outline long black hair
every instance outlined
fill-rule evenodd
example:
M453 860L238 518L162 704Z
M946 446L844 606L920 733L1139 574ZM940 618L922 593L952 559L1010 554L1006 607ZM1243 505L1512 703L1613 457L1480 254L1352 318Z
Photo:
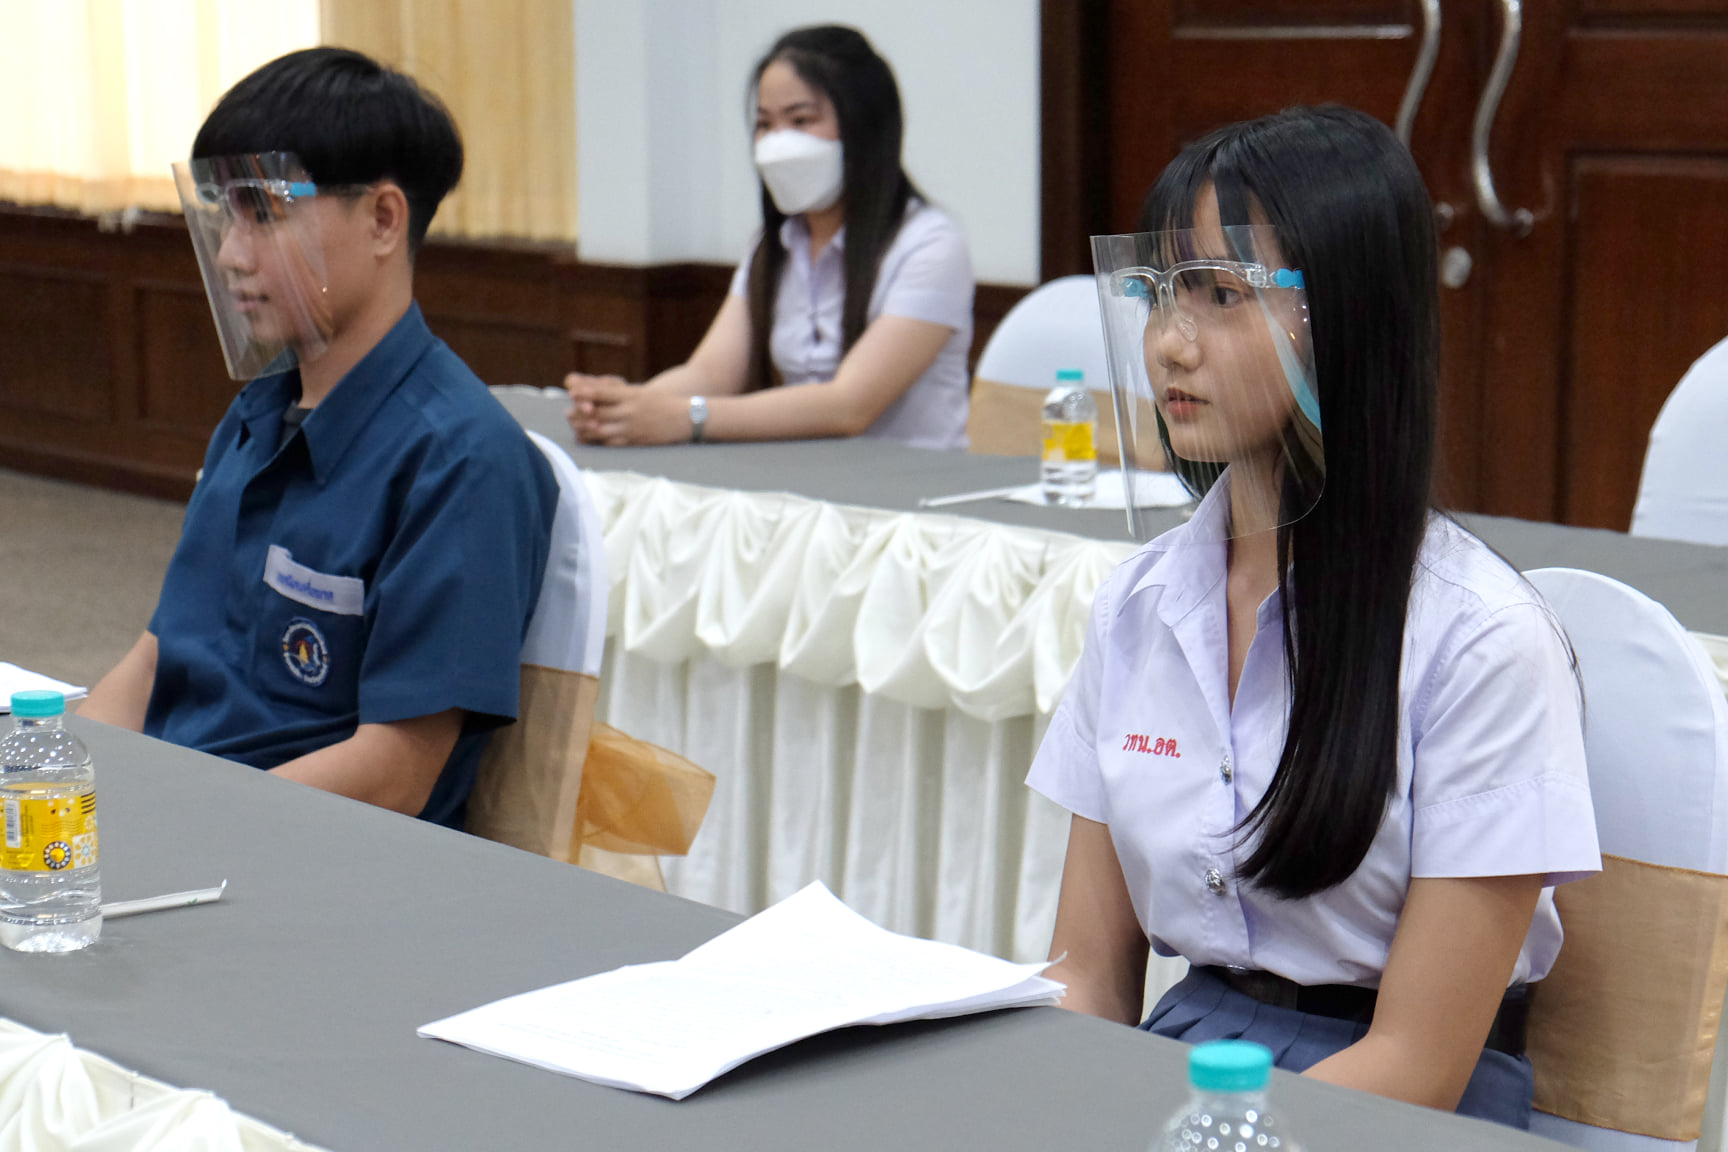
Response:
M1377 119L1343 107L1298 108L1219 130L1188 146L1164 172L1146 200L1141 223L1148 232L1192 227L1196 199L1209 186L1215 190L1222 224L1271 223L1290 266L1303 270L1324 432L1324 480L1288 468L1282 478L1284 510L1276 544L1291 713L1283 751L1270 787L1237 831L1255 840L1240 873L1266 889L1291 899L1316 893L1347 879L1362 863L1396 787L1400 673L1409 594L1431 510L1439 346L1436 245L1429 196L1408 150ZM1193 486L1208 488L1221 469L1176 458L1163 436L1173 467Z
M807 84L821 92L835 107L843 153L843 194L845 295L842 316L842 355L862 335L882 258L899 230L910 198L923 198L901 167L903 117L898 89L890 67L858 30L836 24L793 29L782 36L754 68L747 100L753 118L762 74L772 62L785 62ZM745 386L751 391L773 384L769 349L774 303L787 256L779 232L786 219L763 184L761 191L763 231L752 260L746 295L752 332L751 360Z

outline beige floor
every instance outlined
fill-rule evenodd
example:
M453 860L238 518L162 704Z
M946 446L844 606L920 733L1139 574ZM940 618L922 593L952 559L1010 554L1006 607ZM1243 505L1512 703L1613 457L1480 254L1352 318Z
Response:
M0 468L0 659L84 686L94 683L122 656L148 624L180 527L185 505L31 476Z

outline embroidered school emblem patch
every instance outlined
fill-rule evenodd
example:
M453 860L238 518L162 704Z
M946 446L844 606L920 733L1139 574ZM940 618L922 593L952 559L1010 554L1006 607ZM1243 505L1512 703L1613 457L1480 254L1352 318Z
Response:
M329 659L327 645L320 631L312 622L303 618L294 618L288 625L282 637L282 654L288 669L295 678L306 685L315 687L324 683L329 671Z

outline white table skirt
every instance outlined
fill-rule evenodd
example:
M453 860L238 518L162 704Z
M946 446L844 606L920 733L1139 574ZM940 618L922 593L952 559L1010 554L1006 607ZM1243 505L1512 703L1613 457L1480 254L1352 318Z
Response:
M74 1048L68 1036L39 1033L9 1020L0 1021L0 1147L24 1149L68 1149L72 1152L130 1152L139 1148L202 1150L213 1152L319 1152L288 1134L231 1111L225 1102L206 1092L177 1089L124 1068L100 1056ZM69 959L47 958L47 964L76 962Z
M748 914L820 878L851 906L884 926L1021 960L1041 959L1049 948L1069 816L1022 784L1034 751L1080 653L1095 588L1133 546L956 517L841 506L790 495L710 489L627 473L590 473L587 477L602 519L612 580L608 647L598 714L603 720L689 756L719 777L710 812L688 858L664 860L669 889L681 896ZM1186 969L1183 961L1154 961L1147 987L1159 992ZM1728 686L1728 640L1701 638Z

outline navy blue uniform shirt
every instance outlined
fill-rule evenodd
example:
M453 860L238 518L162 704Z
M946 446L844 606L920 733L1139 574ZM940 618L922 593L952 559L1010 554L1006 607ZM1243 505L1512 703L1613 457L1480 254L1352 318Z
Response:
M158 641L157 671L144 728L149 735L265 769L348 738L359 724L398 721L458 708L468 713L463 732L420 817L459 828L487 733L516 715L521 647L544 569L559 489L543 456L465 364L429 331L416 304L307 416L302 429L279 448L283 412L301 395L298 370L259 378L243 388L213 435L150 629Z

